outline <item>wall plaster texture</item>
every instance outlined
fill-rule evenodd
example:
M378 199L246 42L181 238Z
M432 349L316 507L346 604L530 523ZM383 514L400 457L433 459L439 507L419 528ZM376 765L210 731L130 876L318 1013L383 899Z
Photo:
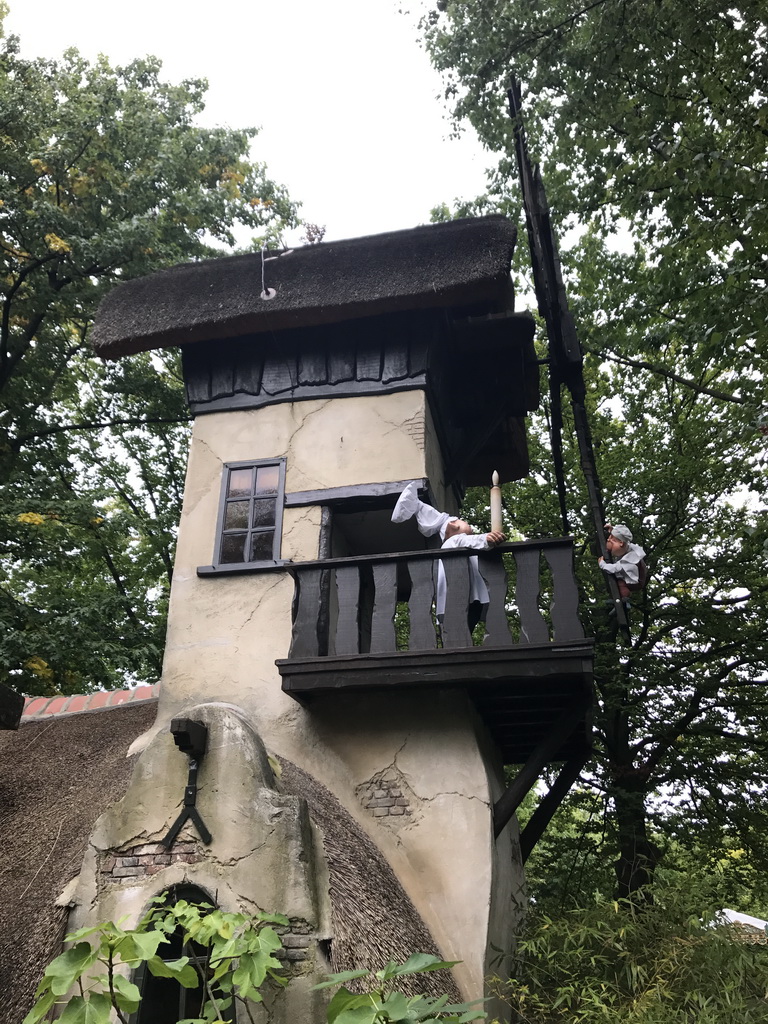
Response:
M293 981L275 997L273 1024L315 1024L324 1018L324 996L310 990L329 968L316 943L331 936L327 871L320 837L310 822L304 800L278 792L263 742L237 709L222 704L204 704L189 708L189 715L208 726L208 746L200 771L197 808L213 836L210 846L203 845L194 829L186 825L179 838L185 848L195 847L195 853L144 876L115 878L111 867L120 852L159 842L179 814L187 779L188 759L176 746L170 733L158 733L140 756L126 796L99 818L91 836L76 890L69 922L71 929L102 921L126 918L129 928L146 912L152 897L185 880L203 889L225 911L281 912L301 925L297 929L310 937L286 935L286 956Z
M274 659L286 657L290 644L293 583L287 572L199 579L196 566L211 564L223 463L286 456L286 492L428 477L438 504L455 512L442 478L440 449L424 392L413 390L379 396L283 403L258 409L199 416L195 421L171 597L167 643L158 718L153 734L166 731L172 717L189 714L190 705L212 698L238 706L272 751L289 759L326 785L384 853L447 959L464 961L453 972L466 997L476 998L482 993L491 943L498 944L505 930L498 922L510 909L519 880L501 865L512 860L510 837L494 844L491 817L495 770L481 751L483 728L465 694L458 690L418 692L394 695L347 695L308 711L282 693ZM413 799L407 820L377 819L359 801L357 789L391 765L405 778ZM320 507L285 509L282 557L297 561L317 558L320 533Z

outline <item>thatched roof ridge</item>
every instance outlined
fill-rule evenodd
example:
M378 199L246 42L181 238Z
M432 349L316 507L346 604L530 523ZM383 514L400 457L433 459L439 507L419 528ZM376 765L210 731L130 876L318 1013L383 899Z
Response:
M124 704L137 703L148 700L156 700L159 695L159 683L124 690L98 691L87 694L67 696L47 697L36 696L24 698L23 721L62 714L69 714L100 710Z
M262 263L261 253L211 259L179 266L124 283L108 294L101 304L91 338L97 355L110 359L135 352L214 339L330 323L396 311L457 306L472 302L500 300L509 288L510 265L516 238L516 227L503 216L464 219L400 231L303 247ZM276 293L269 301L262 298L262 281Z

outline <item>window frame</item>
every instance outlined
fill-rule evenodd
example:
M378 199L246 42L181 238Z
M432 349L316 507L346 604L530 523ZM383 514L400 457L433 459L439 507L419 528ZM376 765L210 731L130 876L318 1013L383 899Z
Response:
M219 504L214 543L214 556L211 568L215 573L242 572L260 568L268 568L285 564L280 557L282 540L283 515L285 504L286 457L266 458L223 463ZM226 498L231 471L242 469L256 470L270 466L278 466L278 482L275 497L275 526L268 528L273 530L272 558L237 562L221 562L221 550L225 534L224 525L227 506L233 500ZM249 526L245 532L250 544L250 539L254 534L270 532L268 529L259 530ZM248 501L253 502L255 492L251 491Z

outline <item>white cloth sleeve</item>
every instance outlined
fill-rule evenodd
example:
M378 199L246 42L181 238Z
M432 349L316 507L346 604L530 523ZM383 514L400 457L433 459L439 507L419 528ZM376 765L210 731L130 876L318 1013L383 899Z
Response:
M484 550L488 550L489 546L486 534L457 534L447 540L442 544L442 548L458 548L463 547Z
M425 536L431 536L440 532L453 517L426 504L418 498L416 481L411 481L401 493L396 504L391 517L392 522L399 523L404 522L415 516L419 532Z
M477 557L473 556L468 559L470 578L470 602L477 601L484 605L489 604L489 595L487 587L479 569ZM442 550L461 548L484 550L489 547L485 534L477 535L457 534L445 541L441 546ZM442 562L438 563L436 611L438 615L444 615L447 590L445 576Z
M638 545L630 544L627 553L614 563L601 562L601 567L604 572L618 576L630 585L639 582L639 563L645 555L645 551Z

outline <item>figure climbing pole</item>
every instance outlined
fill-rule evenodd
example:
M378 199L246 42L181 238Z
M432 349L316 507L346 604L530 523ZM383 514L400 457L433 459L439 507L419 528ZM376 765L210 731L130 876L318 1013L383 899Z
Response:
M528 154L522 112L520 84L513 76L508 95L515 136L515 148L525 211L535 290L539 312L546 324L548 339L551 430L552 449L563 530L570 533L567 505L562 446L562 414L561 391L563 385L568 389L580 455L580 463L586 484L597 547L604 558L608 555L604 525L606 521L585 401L586 390L583 373L583 355L565 293L556 237L552 228L549 209L538 164L532 165ZM619 628L626 639L630 637L627 613L614 577L606 576L605 580L616 614Z

